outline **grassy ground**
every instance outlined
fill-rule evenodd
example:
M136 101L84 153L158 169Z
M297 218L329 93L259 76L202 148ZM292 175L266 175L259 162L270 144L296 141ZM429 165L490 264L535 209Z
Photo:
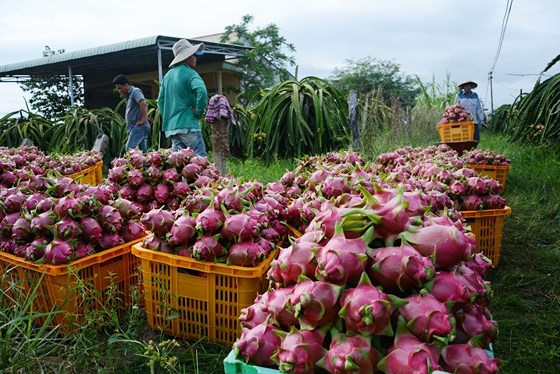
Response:
M543 150L522 147L508 143L503 137L483 133L479 149L489 149L506 155L513 161L504 195L513 212L505 221L499 266L490 273L494 294L491 309L499 327L499 335L494 347L496 356L504 361L503 373L560 373L560 243L558 236L560 229L560 164L558 158ZM177 340L154 333L148 328L142 310L137 308L125 320L116 318L110 309L103 316L93 316L88 325L82 326L79 335L64 339L45 331L31 328L28 315L33 312L25 302L30 295L21 295L20 308L9 308L2 304L2 298L8 295L5 288L0 295L0 373L188 373L221 373L223 360L232 347L205 343ZM294 168L293 162L279 161L267 166L255 161L229 162L228 167L232 175L245 179L254 179L264 182L277 181L285 171ZM438 140L417 134L405 141L397 137L380 137L375 149L380 152L393 150L402 145L426 145L434 143ZM104 323L94 328L95 322L103 319Z

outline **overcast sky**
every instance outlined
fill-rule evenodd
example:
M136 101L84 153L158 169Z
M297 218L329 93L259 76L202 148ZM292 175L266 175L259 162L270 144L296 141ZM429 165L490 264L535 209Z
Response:
M490 109L492 96L495 109L503 104L511 104L521 91L530 92L539 74L552 59L560 54L560 27L558 20L560 0L513 0L500 53L494 68L491 96L488 74L495 62L508 0L482 0L462 1L440 0L311 0L165 1L142 0L128 1L84 0L3 0L0 16L0 65L40 58L46 45L55 50L64 49L68 52L157 35L192 38L222 32L227 25L239 24L243 15L254 15L251 31L275 23L287 41L295 45L299 78L311 75L327 79L335 68L344 68L346 59L356 61L370 56L398 64L403 74L417 75L425 82L444 83L447 75L456 83L469 79L479 83L477 91L486 109ZM0 83L0 115L24 108L23 93L15 83ZM559 73L556 66L550 73Z

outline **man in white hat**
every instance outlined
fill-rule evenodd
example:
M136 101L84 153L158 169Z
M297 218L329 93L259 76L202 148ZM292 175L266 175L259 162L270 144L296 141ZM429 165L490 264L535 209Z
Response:
M162 80L158 97L158 106L162 116L162 127L166 137L171 139L173 152L184 148L189 147L199 156L208 157L201 131L200 118L204 116L207 104L207 89L200 75L194 70L197 60L197 55L202 55L204 48L204 43L193 45L185 39L181 39L173 45L174 60L170 64L171 69L166 74Z
M481 104L477 94L478 93L471 91L477 87L477 83L471 80L467 80L457 86L462 90L458 94L455 100L455 104L459 103L462 104L472 117L475 127L474 140L478 142L480 139L480 126L484 125L484 116Z

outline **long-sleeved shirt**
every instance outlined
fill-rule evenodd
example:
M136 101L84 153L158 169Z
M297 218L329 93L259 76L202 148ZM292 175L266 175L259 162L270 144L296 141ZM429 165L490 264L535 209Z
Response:
M478 96L476 92L472 92L468 94L461 90L458 94L455 100L455 104L459 103L465 106L465 109L471 114L474 123L479 124L484 123L484 116L481 104Z
M207 90L203 80L197 72L183 62L172 67L163 78L158 97L158 106L162 116L163 130L165 133L166 137L181 133L186 133L190 131L201 131L199 119L205 114L207 102Z

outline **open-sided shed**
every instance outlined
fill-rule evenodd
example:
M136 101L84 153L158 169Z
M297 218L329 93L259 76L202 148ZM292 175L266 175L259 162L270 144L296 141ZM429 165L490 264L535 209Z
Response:
M67 75L71 79L78 75L83 77L86 108L114 107L120 99L113 91L112 79L119 74L126 74L135 86L142 88L147 98L156 98L158 91L158 83L166 72L173 57L172 46L181 37L172 37L159 35L92 48L50 56L12 64L0 65L0 81L20 81L34 75ZM238 70L228 61L243 56L249 47L208 41L203 38L195 39L186 38L193 44L204 42L206 51L198 60L196 69L204 80L210 96L217 93L221 93L227 96L230 102L234 102L236 91L240 88Z

